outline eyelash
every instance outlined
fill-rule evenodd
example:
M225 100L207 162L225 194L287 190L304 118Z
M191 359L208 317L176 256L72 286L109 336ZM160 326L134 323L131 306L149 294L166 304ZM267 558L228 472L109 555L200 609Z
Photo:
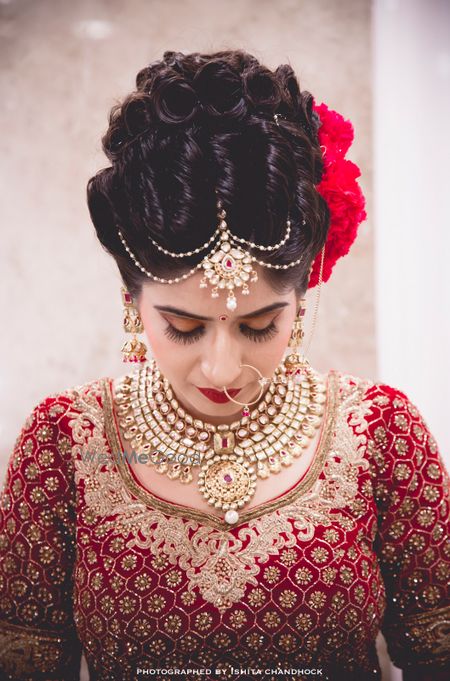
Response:
M189 332L181 332L168 322L168 324L164 332L171 340L185 344L193 343L203 335L204 327L198 327ZM253 329L244 325L241 325L241 330L246 329L244 334L249 338L255 342L261 342L267 340L272 337L277 333L277 328L273 320L267 327L259 330Z

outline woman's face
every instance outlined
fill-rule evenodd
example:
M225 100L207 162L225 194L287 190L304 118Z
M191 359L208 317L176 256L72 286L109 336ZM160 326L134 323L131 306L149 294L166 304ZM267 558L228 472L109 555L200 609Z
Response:
M220 289L218 298L211 298L211 286L200 288L201 273L197 272L186 279L171 285L152 282L145 283L137 304L156 364L171 385L177 401L193 416L213 424L228 423L241 418L242 408L230 399L219 403L212 400L198 389L205 388L223 392L223 385L228 389L240 388L240 392L232 397L243 403L257 399L260 392L259 375L252 369L239 365L250 364L258 369L264 377L270 378L282 359L287 346L298 307L295 291L281 295L274 292L261 273L261 266L255 265L259 280L249 284L249 295L243 295L239 289L235 289L237 307L233 312L226 308L226 289Z

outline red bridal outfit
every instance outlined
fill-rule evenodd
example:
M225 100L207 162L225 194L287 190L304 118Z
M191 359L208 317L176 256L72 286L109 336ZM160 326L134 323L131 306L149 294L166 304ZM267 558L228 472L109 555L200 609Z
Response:
M28 416L11 455L1 498L0 523L0 679L70 681L79 678L80 655L84 652L92 681L126 681L152 676L147 670L165 669L164 678L198 678L201 674L239 679L260 678L280 678L282 670L311 670L294 676L365 681L382 678L374 641L381 627L394 665L406 669L425 665L444 671L450 659L449 541L449 479L435 441L417 410L403 393L391 387L331 371L328 377L327 400L319 444L309 469L289 490L271 501L242 512L237 525L229 526L216 516L164 500L142 487L128 461L116 455L122 448L112 408L112 379L103 378L46 398Z

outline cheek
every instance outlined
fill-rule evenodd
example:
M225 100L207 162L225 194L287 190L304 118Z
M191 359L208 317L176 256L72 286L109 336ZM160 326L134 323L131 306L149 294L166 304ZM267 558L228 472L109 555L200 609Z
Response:
M265 375L271 374L282 359L287 348L292 328L292 324L289 320L277 324L278 328L278 333L271 339L267 342L253 343L247 346L247 351L246 362L251 364L258 365Z
M148 341L150 346L151 354L164 375L173 383L175 377L184 372L189 364L189 356L194 352L195 344L190 345L176 344L167 337L164 332L166 328L167 324L164 319L145 316L145 311L141 316Z

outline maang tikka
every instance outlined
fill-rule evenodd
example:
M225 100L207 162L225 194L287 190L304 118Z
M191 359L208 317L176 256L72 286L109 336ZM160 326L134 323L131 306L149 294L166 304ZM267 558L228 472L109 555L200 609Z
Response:
M147 361L146 353L147 349L146 344L136 338L136 334L144 332L143 326L141 318L138 311L133 302L132 296L124 286L121 287L122 300L124 308L123 327L126 332L133 334L132 339L125 342L122 348L122 356L123 362L138 363L142 363Z
M173 252L161 247L151 236L147 237L159 251L174 258L183 258L199 253L210 245L219 235L219 243L214 245L209 253L195 266L181 276L170 279L159 277L148 271L139 261L129 247L120 229L118 229L118 235L125 249L137 267L152 280L162 283L172 284L188 278L202 267L204 275L200 282L200 288L206 288L210 283L213 287L210 295L214 298L219 297L219 289L227 289L226 307L233 312L237 306L237 301L234 290L239 287L244 295L249 295L248 283L258 281L257 272L252 268L252 263L257 263L264 267L275 269L287 269L299 264L303 260L303 255L293 261L283 265L270 263L258 259L248 250L243 249L239 244L244 244L253 249L270 252L278 249L288 240L291 230L291 222L288 216L286 224L286 232L282 240L273 245L264 246L239 237L231 233L226 222L226 213L221 201L218 197L216 202L219 225L208 241L198 248L182 253ZM306 225L305 218L301 224Z
M172 284L186 279L202 267L205 273L200 282L200 288L206 288L210 283L213 287L210 295L214 298L219 297L219 289L226 288L228 292L226 306L230 311L237 308L237 300L234 292L235 288L241 288L242 294L249 295L248 283L258 281L258 276L252 265L253 261L268 268L285 269L297 265L302 261L303 255L291 262L283 265L269 263L259 260L248 251L241 248L238 244L244 244L263 251L273 251L279 248L288 240L291 230L291 222L288 216L286 233L280 242L273 245L263 246L236 236L231 233L226 222L226 212L222 205L221 199L217 198L219 225L208 241L198 248L182 253L172 252L162 247L151 236L147 237L159 251L174 258L188 257L200 252L209 246L220 233L220 240L200 262L183 275L170 279L159 277L148 271L138 260L129 247L120 229L118 234L125 249L137 267L152 280L162 283ZM304 355L299 353L304 334L302 325L305 312L305 299L302 298L289 342L290 353L285 359L286 374L290 384L300 382L310 364ZM122 350L125 361L139 362L146 361L145 352L147 348L134 337L131 341L127 342ZM315 325L322 281L325 247L323 246L321 256L319 282L311 332L308 345L309 349ZM124 303L131 312L132 298L128 293L128 299L124 298ZM302 225L306 225L306 220L302 218Z

